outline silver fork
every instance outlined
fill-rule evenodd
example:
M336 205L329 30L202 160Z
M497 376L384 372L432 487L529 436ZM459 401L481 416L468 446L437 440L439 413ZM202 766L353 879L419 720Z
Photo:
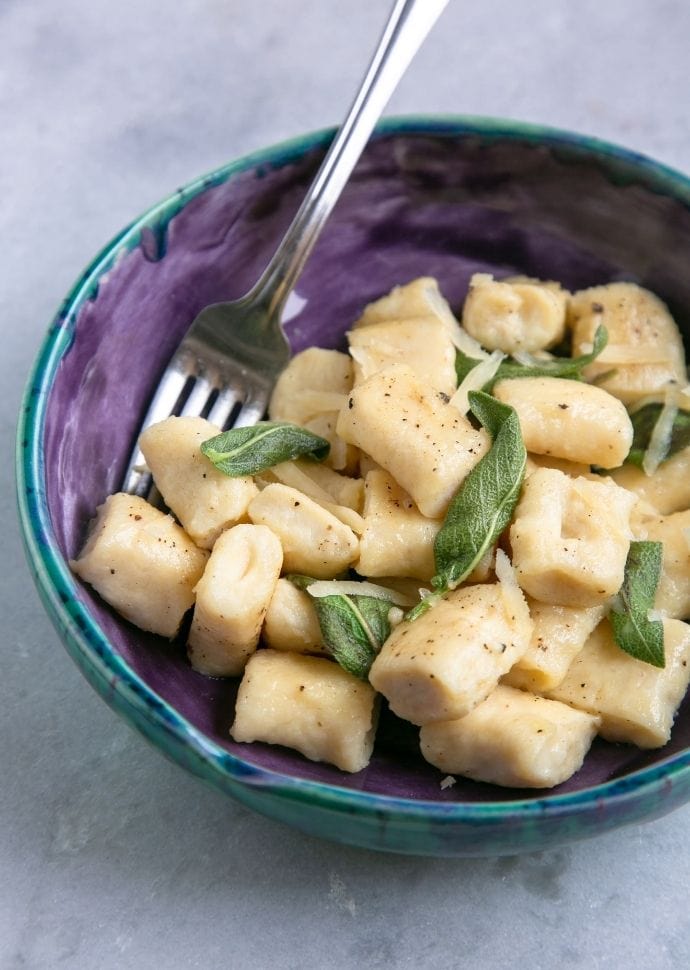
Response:
M380 115L408 65L449 0L396 0L378 45L356 97L292 223L263 274L250 291L239 300L207 306L195 319L159 382L139 432L172 415L201 415L220 427L253 425L263 417L274 382L289 360L290 349L281 324L282 310L326 221L344 187ZM132 494L148 495L152 481L137 443L127 468L122 489Z

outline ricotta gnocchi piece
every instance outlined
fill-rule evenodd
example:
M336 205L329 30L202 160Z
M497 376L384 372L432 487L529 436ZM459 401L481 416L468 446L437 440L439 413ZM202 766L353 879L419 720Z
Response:
M352 390L337 422L337 434L368 454L396 480L410 495L423 515L433 518L444 514L455 491L489 447L489 438L484 430L474 428L470 421L450 405L444 396L421 382L408 365L393 364L376 373Z
M207 552L198 548L173 518L150 505L142 498L119 493L108 497L98 509L87 540L79 556L69 563L75 574L88 583L123 617L142 629L171 639L177 634L184 616L194 602L194 589L204 570L208 556Z
M463 775L478 781L516 788L550 788L565 781L580 768L601 722L597 715L589 714L565 704L506 686L498 685L487 698L462 719L425 724L420 733L421 749L425 759L445 773Z
M372 752L378 714L377 698L372 686L348 673L332 660L265 649L256 653L249 662L239 689L234 721L230 732L234 740L245 742L260 741L292 747L312 761L326 761L347 772L358 772L367 766Z
M489 350L500 350L510 354L516 351L535 352L545 350L560 342L565 334L567 292L557 283L549 281L545 282L524 277L514 277L499 281L489 274L477 273L472 276L462 315L463 324L469 334Z
M279 578L283 559L283 554L279 539L270 529L260 525L238 525L222 534L216 542L202 576L195 589L196 600L188 642L188 653L193 667L200 672L215 676L230 676L240 674L257 646L265 616Z
M573 351L577 355L588 350L597 328L601 325L606 327L609 337L608 345L597 359L587 367L584 375L627 405L652 397L662 400L664 390L670 382L683 385L687 383L685 354L680 332L667 307L656 295L632 283L619 282L589 288L573 294L568 306L568 322L572 331Z
M140 447L164 501L199 548L210 550L223 531L246 519L247 508L259 489L249 476L230 478L209 464L200 450L200 444L221 430L201 417L171 417L146 429L140 437Z
M403 622L392 632L372 665L368 680L386 697L394 712L403 718L419 725L463 717L495 689L500 679L525 652L529 644L533 624L524 598L506 597L500 584L487 584L465 586L445 594L438 604L416 620Z

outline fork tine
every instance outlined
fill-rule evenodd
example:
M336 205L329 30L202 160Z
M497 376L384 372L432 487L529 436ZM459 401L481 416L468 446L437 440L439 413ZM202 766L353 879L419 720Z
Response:
M201 416L215 387L215 385L209 380L207 376L202 374L197 377L183 406L180 413L181 416Z
M237 414L233 423L233 427L246 427L255 424L262 419L266 409L267 403L267 394L263 388L254 387L250 391L238 414Z
M164 374L155 392L140 429L140 433L149 426L163 420L176 412L176 407L187 383L190 375L185 373L171 366Z
M152 505L162 510L166 509L165 503L161 494L152 478L149 475L149 486L148 490L143 497Z
M207 420L218 427L223 430L230 420L233 411L236 406L240 402L243 395L238 387L232 387L228 386L219 391L219 393L208 414Z
M137 445L132 455L127 469L122 487L122 491L142 497L146 497L151 483L151 476L146 467L144 457Z
M149 426L163 420L174 412L188 379L179 369L171 365L164 374L155 392L138 433L139 436ZM122 490L145 498L151 486L151 476L146 467L145 459L136 439L126 470Z

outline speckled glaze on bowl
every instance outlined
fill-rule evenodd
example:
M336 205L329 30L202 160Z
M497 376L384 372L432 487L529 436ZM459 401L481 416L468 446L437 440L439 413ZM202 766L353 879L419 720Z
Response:
M101 696L173 760L256 810L322 837L377 849L432 855L502 854L544 848L664 814L690 798L690 703L681 708L669 746L654 753L597 741L580 773L551 793L506 790L459 780L452 788L440 789L441 775L418 756L415 730L385 713L372 765L351 776L278 747L234 744L229 737L236 683L197 676L186 662L183 646L143 634L116 617L89 589L75 582L66 561L78 551L95 507L119 485L133 437L158 376L189 323L204 304L240 296L258 276L297 207L333 133L322 131L255 153L181 189L124 230L96 258L72 290L48 332L27 388L18 431L18 497L27 555L44 604L71 656ZM690 331L690 182L683 176L624 149L576 135L515 123L469 118L394 119L380 125L301 277L287 329L295 351L312 344L335 348L362 305L397 284L422 274L436 276L452 305L460 305L472 272L521 273L560 280L571 289L622 278L638 281L666 299L686 336Z

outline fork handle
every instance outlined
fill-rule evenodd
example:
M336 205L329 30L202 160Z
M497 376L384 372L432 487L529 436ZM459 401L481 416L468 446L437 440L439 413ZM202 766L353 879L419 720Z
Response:
M396 0L370 65L348 113L336 135L296 215L266 269L247 297L264 305L267 326L273 328L279 320L286 300L297 280L326 220L331 212L364 148L375 125L390 97L413 57L447 4L449 0Z

